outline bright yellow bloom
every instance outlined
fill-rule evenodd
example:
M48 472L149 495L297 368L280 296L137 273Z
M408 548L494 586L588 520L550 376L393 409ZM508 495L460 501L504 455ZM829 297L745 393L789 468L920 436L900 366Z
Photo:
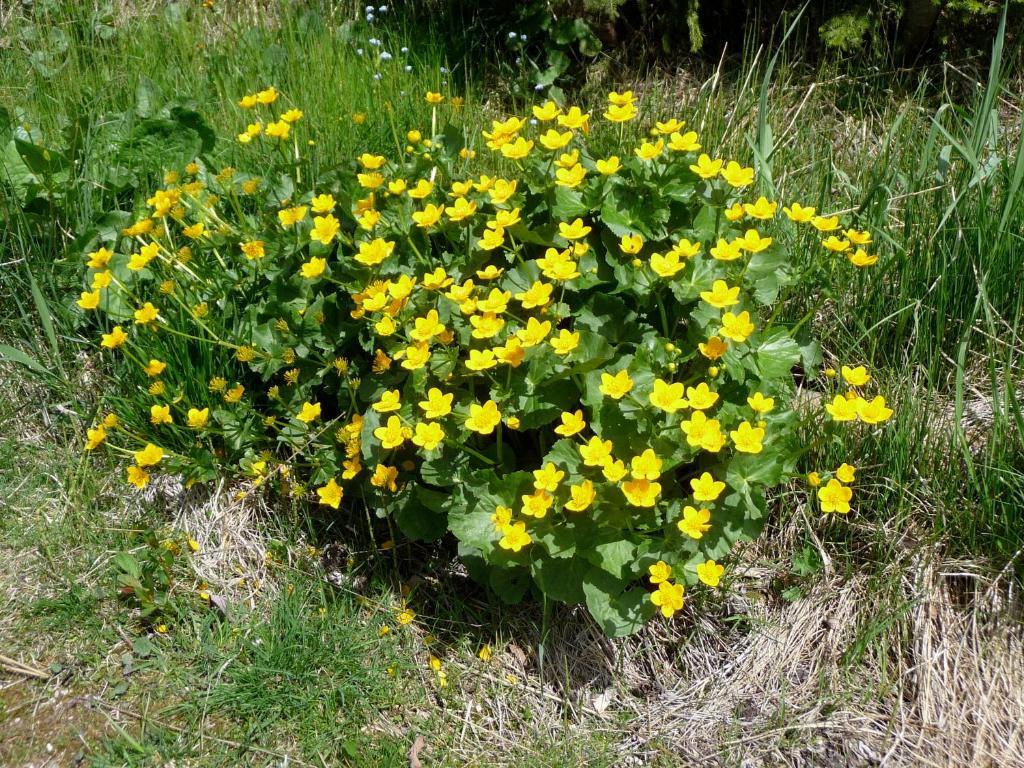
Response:
M620 240L619 246L621 251L626 254L636 254L640 252L644 243L644 239L638 234L633 233L623 235Z
M851 243L858 246L871 244L872 240L872 236L870 232L866 231L861 231L851 228L845 230L844 234Z
M715 360L719 359L724 355L728 348L725 342L719 336L711 336L706 343L699 343L698 348L703 356L711 360Z
M865 366L861 365L853 368L845 365L841 367L841 376L850 386L859 387L863 387L871 380L871 376Z
M398 469L393 466L378 464L375 468L374 472L370 479L371 485L378 488L385 489L393 493L397 491L397 485ZM411 617L403 622L403 615L399 614L398 619L399 623L407 623L411 621Z
M126 472L128 482L140 490L146 487L150 479L150 475L143 468L136 466L129 466Z
M655 585L670 580L673 568L662 560L659 560L655 563L648 567L649 579L650 583Z
M680 259L679 255L674 249L665 254L657 253L652 253L650 257L650 264L651 268L658 276L669 280L686 266L686 262Z
M285 141L290 137L291 125L282 120L267 124L265 132L268 137L275 138Z
M763 220L767 220L771 219L775 216L778 206L778 202L769 202L764 196L760 196L754 204L743 204L744 213L752 218Z
M504 229L500 227L493 229L485 229L478 241L477 245L480 249L489 251L502 246L504 243ZM500 270L491 277L482 277L480 272L477 273L481 279L494 279L501 275ZM493 269L497 270L497 268L490 265Z
M584 445L579 448L580 455L583 459L586 466L597 467L604 467L611 459L613 445L611 440L602 441L599 437L594 436Z
M331 477L327 484L317 489L317 494L319 498L319 504L328 506L334 509L338 509L343 498L344 492L342 487Z
M678 529L685 535L694 539L700 539L711 527L710 523L711 515L710 510L705 508L697 509L692 506L686 505L683 510L683 517L677 523Z
M96 448L105 441L107 434L103 426L100 425L96 427L87 429L87 440L85 446L85 450L90 451Z
M509 337L503 347L495 347L493 351L499 362L510 366L516 369L521 364L525 356L525 348L520 340L516 337Z
M380 399L371 406L377 413L387 413L396 411L401 408L401 392L397 389L392 390L385 390L381 395Z
M273 86L269 87L256 93L256 101L262 105L268 105L276 101L279 94Z
M500 147L501 154L508 159L517 160L523 159L529 155L534 146L533 140L527 140L520 136L508 143L504 144Z
M513 511L511 508L500 505L495 507L495 511L491 516L491 520L495 527L500 531L510 524L512 519Z
M733 222L741 220L746 214L742 203L736 202L724 211L725 216L728 221Z
M886 406L885 398L881 396L876 396L869 402L859 398L857 404L857 414L861 421L868 424L876 424L881 423L887 420L893 415L894 411Z
M769 237L763 237L754 229L748 229L743 236L736 241L743 249L751 253L757 253L766 249L772 244L773 239Z
M355 261L368 266L375 266L381 263L390 256L393 252L395 245L395 241L386 241L381 238L376 238L370 242L362 241L358 244L358 249L357 253L354 257Z
M425 95L425 99L427 103L434 105L442 103L444 99L443 95L437 92L427 91Z
M486 312L485 313L473 315L470 319L473 330L471 334L473 338L480 339L490 339L497 335L505 325L505 320L500 316L494 313Z
M577 106L572 106L568 111L557 117L558 124L572 130L583 130L585 133L589 131L589 113L583 113L581 109Z
M552 495L548 492L541 489L537 489L532 494L520 496L523 506L521 512L523 515L540 519L544 518L552 506L554 501Z
M719 174L723 165L723 160L719 159L712 160L707 154L703 153L698 158L697 163L689 166L690 170L703 179L708 180L713 178Z
M664 581L658 584L658 590L650 594L651 602L660 608L661 613L666 619L670 618L678 611L682 610L684 603L684 599L685 587L680 584L673 584L668 581Z
M828 250L833 252L840 253L850 250L851 244L849 240L839 238L831 234L829 237L821 241L822 246Z
M82 292L79 299L76 303L80 307L86 310L93 310L97 308L101 299L99 290L95 290L90 292Z
M415 431L412 439L413 443L427 450L434 450L443 442L445 435L443 428L436 422L421 422L416 424Z
M821 477L819 473L813 471L808 473L806 477L808 485L815 488L819 487L821 484Z
M556 491L561 481L565 476L565 472L558 469L554 463L548 462L542 469L534 470L532 473L534 477L534 488L552 493Z
M828 217L816 215L811 218L811 223L814 228L821 232L826 232L833 231L839 228L840 224L838 215Z
M633 478L639 480L657 480L660 476L663 464L662 460L658 457L652 449L648 448L641 454L632 458L630 466L630 473Z
M586 428L586 423L582 409L578 409L574 412L563 412L560 417L561 421L561 425L555 428L555 433L565 437L570 437L577 434Z
M789 207L784 207L783 211L790 220L797 223L807 223L812 221L816 214L815 207L805 207L796 202Z
M323 214L332 212L336 206L336 202L331 194L321 194L314 197L311 202L311 207L314 213Z
M454 394L450 393L443 393L440 389L433 387L428 390L427 395L427 399L418 403L419 407L424 410L426 419L439 419L451 413Z
M249 261L263 259L266 253L263 240L255 240L240 244L241 251Z
M560 251L550 246L545 252L544 256L536 260L536 264L541 270L544 276L552 280L565 281L579 276L577 265L570 255L570 248Z
M645 141L639 147L634 150L636 156L641 160L646 162L660 157L664 150L665 142L659 138L656 142L651 142Z
M623 479L628 473L626 466L622 460L612 460L609 458L602 467L602 473L609 482L616 483Z
M560 132L555 129L550 129L538 137L542 146L549 150L554 151L564 148L571 140L573 135L571 131Z
M93 275L92 288L94 290L101 290L109 287L112 281L112 272L106 269L105 271L97 272Z
M526 531L524 522L518 522L508 526L504 529L502 538L499 541L499 546L503 549L517 553L525 546L531 543L532 539Z
M601 377L600 392L604 395L619 400L632 390L634 383L625 368L613 374L602 372Z
M723 239L719 238L716 245L709 250L712 257L719 261L730 261L738 259L742 256L743 246L743 238L738 238L730 242Z
M830 479L826 485L818 489L817 495L820 502L822 511L826 513L833 512L846 515L850 510L850 503L853 493L851 488L843 485L836 479Z
M694 478L690 480L690 486L693 492L694 499L697 501L715 501L725 489L725 483L714 479L709 472L705 472L698 478Z
M113 328L110 333L102 334L101 343L102 347L110 349L116 349L123 345L127 340L128 336L119 325Z
M603 114L606 119L614 123L623 123L634 119L638 116L638 112L634 104L632 102L623 104L611 104Z
M443 267L437 267L433 272L425 274L422 279L422 284L425 289L434 291L441 290L451 285L453 281L447 274Z
M515 192L518 184L517 180L510 180L498 179L494 181L493 185L488 191L488 195L492 203L499 205L505 203Z
M456 200L455 205L445 207L444 211L451 221L463 221L476 213L477 209L476 203L469 201L467 198L461 197Z
M296 417L301 422L308 424L317 419L321 416L321 406L320 402L314 403L305 402L301 407L299 412Z
M857 418L857 404L855 399L849 399L837 393L831 403L826 403L825 408L834 421L851 421Z
M527 291L515 294L515 298L520 301L524 309L529 309L546 306L551 300L551 296L553 288L551 284L535 281Z
M761 414L770 412L774 407L775 402L773 397L765 397L761 392L756 392L747 398L747 402L751 409L757 413Z
M606 159L598 159L595 163L596 168L599 173L603 175L612 175L618 172L622 167L621 162L618 156L613 155Z
M670 135L668 145L669 149L675 152L696 152L701 148L696 131L692 131L682 134L677 131Z
M621 489L628 502L632 505L638 507L645 508L654 507L661 492L661 487L660 483L644 479L639 480L630 480L622 483Z
M634 102L634 93L630 90L620 93L613 91L609 93L607 97L610 104L618 106L625 106Z
M146 302L142 307L134 311L133 317L136 324L146 324L156 321L158 317L159 311L151 302Z
M725 438L720 429L720 422L716 419L710 419L701 411L697 411L692 414L691 419L682 421L680 426L686 437L688 445L699 448L712 453L717 453L725 443Z
M532 317L528 320L526 328L516 332L517 338L522 342L523 346L528 348L536 345L542 342L549 334L552 326L550 321L540 321Z
M556 170L556 185L568 188L574 188L580 185L586 177L586 169L578 163L569 168L560 168Z
M109 263L113 256L113 253L105 247L101 247L96 251L90 252L87 256L87 267L94 269L104 269Z
M878 260L878 255L870 255L864 250L859 248L852 254L847 254L847 257L851 264L856 267L861 268L874 265Z
M534 105L532 109L533 116L540 122L549 122L555 119L561 113L561 109L554 102L549 100L540 106Z
M684 395L684 385L680 383L670 383L660 378L655 378L653 388L649 396L649 402L657 408L668 413L674 413L688 405Z
M581 484L575 485L569 487L571 499L563 505L565 509L575 512L581 512L587 509L593 502L596 496L596 489L591 480L584 480Z
M712 559L696 566L696 574L701 582L713 588L719 585L721 577L724 573L724 567L717 563Z
M325 245L329 245L336 236L340 229L340 223L338 219L329 213L328 215L314 217L313 222L313 227L310 234L311 239L319 242Z
M579 217L569 224L562 222L559 223L559 232L562 237L568 240L577 240L586 237L592 230L591 226L586 226Z
M429 204L421 211L412 212L412 218L418 227L426 229L435 225L440 219L445 210L443 206L438 206L433 204Z
M430 347L427 342L423 342L406 347L404 351L404 358L401 363L402 368L409 370L417 370L423 367L429 362L431 354Z
M730 160L721 172L722 178L731 186L735 188L739 188L747 186L753 183L754 179L754 168L750 167L744 167L735 161Z
M396 179L388 182L388 191L391 195L398 196L405 192L407 188L407 182L403 179Z
M738 343L744 342L755 329L755 325L750 319L750 314L747 310L736 315L731 312L725 312L722 317L722 326L719 332L722 336Z
M139 253L132 254L127 265L129 270L134 271L138 271L146 267L159 254L159 245L154 242L142 246Z
M289 227L305 219L308 210L307 206L295 206L290 208L284 209L278 212L279 221L283 227Z
M763 449L762 441L765 433L765 429L760 427L755 427L746 421L742 421L739 425L737 430L730 431L730 436L737 451L742 453L755 454L761 453Z
M158 465L164 457L164 452L162 448L151 443L148 443L143 449L134 453L134 458L138 467L146 467Z
M194 408L189 408L187 415L187 423L190 428L197 429L205 428L209 420L209 408L198 409Z
M837 479L844 483L852 483L855 481L856 473L856 468L844 462L835 472Z
M739 303L739 294L740 290L739 286L730 288L724 280L715 280L711 291L703 291L700 295L702 299L713 307L721 309Z
M470 415L466 422L466 427L472 431L476 432L483 435L487 435L492 433L501 420L501 415L497 405L493 400L488 400L482 405L476 403L470 404Z
M409 197L416 199L422 199L429 195L433 191L434 183L427 179L420 179L408 192Z
M202 236L205 231L205 224L202 222L198 222L194 224L183 228L182 233L190 239L197 239Z
M417 342L428 341L436 336L443 334L446 329L443 323L439 322L439 315L436 309L431 309L425 317L419 317L414 319L414 328L409 334L410 338Z
M689 402L690 407L697 410L705 410L711 407L718 401L719 397L717 393L710 390L706 383L702 382L696 387L687 387L686 392L686 397Z
M666 121L656 121L655 126L655 133L663 135L667 135L680 131L685 125L685 121L682 121L675 118L672 118Z
M385 449L391 449L399 447L404 443L407 437L407 431L399 417L395 415L390 416L385 424L375 429L373 433L376 438L381 442L381 446Z
M570 331L567 329L562 329L557 336L550 339L549 343L557 355L563 356L567 355L578 346L580 339L580 333Z
M311 257L309 261L302 263L300 271L303 278L310 279L315 279L323 275L326 270L327 262L325 258L317 257Z

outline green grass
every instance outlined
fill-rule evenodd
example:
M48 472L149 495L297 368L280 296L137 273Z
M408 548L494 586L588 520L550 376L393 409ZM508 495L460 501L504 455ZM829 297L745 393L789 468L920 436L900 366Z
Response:
M1 363L5 390L19 394L0 405L0 554L26 562L27 583L6 584L0 638L5 653L60 666L66 684L79 694L100 695L102 706L79 724L85 744L57 744L67 756L83 748L93 765L158 765L174 760L204 765L279 764L284 753L310 764L401 765L415 732L430 735L432 759L442 764L464 763L458 724L423 667L424 649L405 636L377 639L377 627L392 615L325 586L307 569L275 576L276 598L220 621L183 586L170 633L137 659L130 641L151 635L132 607L114 596L110 557L138 541L136 529L166 525L166 514L154 506L120 519L124 504L108 477L113 467L82 460L77 446L109 388L109 371L90 369L82 323L71 304L80 265L64 256L68 241L112 208L126 210L172 166L187 161L186 146L126 145L152 104L190 103L221 138L245 127L237 97L272 82L305 111L323 174L364 150L395 151L406 128L430 123L422 92L441 88L441 65L452 68L452 92L465 93L467 131L522 104L492 80L492 54L474 55L447 20L401 19L381 35L392 52L407 44L414 72L393 71L375 85L365 27L350 24L353 6L313 14L284 3L271 5L261 24L191 5L121 18L111 28L80 4L64 3L14 32L16 45L0 50L0 102L26 131L46 146L78 148L66 184L25 207L0 184L0 339L39 363L35 372ZM777 586L809 589L820 576L819 543L842 575L868 574L879 600L865 610L840 667L853 676L864 657L887 658L905 640L908 605L901 595L899 565L936 544L985 573L1024 568L1024 432L1021 329L1024 298L1016 277L1024 268L1024 192L1019 51L997 50L990 69L977 64L966 79L952 70L852 72L832 62L815 71L784 57L771 69L764 53L686 86L657 72L636 74L648 114L683 116L709 148L757 162L766 194L816 205L839 197L860 223L878 232L882 262L854 280L823 271L819 294L790 296L784 312L794 321L808 314L832 364L867 362L898 412L884 432L855 432L813 445L806 466L830 469L847 460L861 468L854 515L811 527L770 565L785 576ZM455 657L468 658L495 632L514 634L519 618L447 583L435 587L425 619ZM567 729L555 739L532 738L518 752L520 765L615 765L614 733L579 738ZM292 509L276 525L273 535L294 549L322 524ZM773 511L773 532L800 520L804 489L788 489ZM972 450L960 416L984 404L993 412L983 445ZM0 737L0 758L12 765L37 756L40 743ZM372 590L384 596L400 579L390 562L373 562ZM579 96L592 105L617 83L595 77ZM26 700L0 693L0 718L24 711ZM238 147L223 138L209 160L230 165ZM402 549L399 567L410 570L423 551ZM351 122L354 111L372 116L363 125ZM132 169L135 179L120 185L121 169Z

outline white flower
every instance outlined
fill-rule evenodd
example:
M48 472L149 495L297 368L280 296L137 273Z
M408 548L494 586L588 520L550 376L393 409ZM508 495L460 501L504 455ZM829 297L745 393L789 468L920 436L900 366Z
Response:
M508 34L508 39L513 40L518 36L516 32L512 31L511 30Z
M391 54L386 51L382 51L379 58L383 61L389 61L393 58Z
M406 65L405 67L405 71L408 72L412 72L413 68L411 65Z

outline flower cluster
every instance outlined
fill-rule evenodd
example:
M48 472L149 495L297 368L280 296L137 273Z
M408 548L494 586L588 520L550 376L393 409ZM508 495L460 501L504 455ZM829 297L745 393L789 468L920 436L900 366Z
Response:
M602 117L548 100L527 114L494 121L476 146L455 139L460 133L409 129L399 158L365 152L328 180L299 183L298 108L277 111L280 95L272 86L239 100L242 110L268 110L237 135L267 177L192 163L154 192L134 223L87 254L87 285L78 306L102 316L101 347L123 355L133 370L125 382L146 406L117 409L88 431L87 451L103 445L132 460L126 479L141 489L158 468L202 482L230 470L336 510L365 503L412 538L433 539L451 531L469 570L506 599L516 600L532 585L554 599L584 603L609 634L629 633L658 611L667 618L682 609L686 587L718 588L732 544L758 535L767 511L765 491L798 473L793 369L813 377L821 358L812 339L779 323L773 307L801 273L791 256L795 245L818 260L843 255L857 268L874 264L869 233L796 202L783 204L755 193L756 169L711 155L680 118L655 122L647 138L620 154L594 154L595 137L613 138L641 115L633 93L610 93ZM833 420L880 424L893 414L880 395L864 396L871 375L862 367L841 369L847 386L826 408ZM848 513L855 469L845 464L817 491L822 511ZM458 106L437 93L426 93L436 124ZM260 142L293 140L288 154Z

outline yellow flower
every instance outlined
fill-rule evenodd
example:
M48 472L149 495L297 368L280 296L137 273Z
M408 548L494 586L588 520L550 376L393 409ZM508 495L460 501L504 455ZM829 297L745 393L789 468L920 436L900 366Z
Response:
M606 176L615 174L623 167L618 156L613 155L606 159L598 159L595 163L596 168L599 173Z
M201 222L183 228L182 233L190 239L197 239L202 236L205 231L205 224Z
M256 101L262 105L268 105L276 101L279 94L273 86L269 87L256 93Z
M401 397L399 389L393 390L385 390L378 401L372 404L372 409L379 413L385 413L397 411L401 408Z
M418 227L426 229L432 227L440 220L441 216L444 211L444 207L431 204L427 204L423 210L412 213L412 218Z
M587 509L593 502L596 496L596 490L591 480L584 480L581 484L575 485L571 485L569 489L571 498L564 506L568 510L576 512L581 512Z
M842 377L850 386L859 387L863 387L871 380L871 376L865 366L861 365L854 368L844 365L840 367Z
M427 399L418 403L419 407L424 411L426 419L436 419L444 417L451 413L454 394L450 393L443 393L440 389L433 387L428 390L427 395Z
M374 190L384 185L384 178L382 174L377 172L372 172L368 173L357 173L357 181L362 188L370 190Z
M844 483L853 483L855 480L856 472L856 468L844 462L835 472L837 479Z
M515 192L518 184L517 180L511 180L497 179L493 182L493 186L488 191L488 195L492 203L499 205L505 203Z
M840 224L838 216L827 217L819 215L815 215L810 220L813 227L821 232L826 232L833 231L839 228Z
M570 437L579 433L587 426L581 409L578 409L574 412L563 412L561 415L561 425L555 428L555 433L565 437Z
M658 157L663 153L665 144L663 140L659 139L655 142L643 142L639 148L635 149L635 153L638 158L643 161L649 161Z
M577 106L571 106L568 111L557 117L558 124L564 127L574 130L583 130L585 133L589 131L589 113L583 113L581 109Z
M774 398L766 397L761 392L756 392L747 398L747 402L751 409L757 413L761 414L770 412L774 407Z
M724 211L726 219L731 222L735 222L741 220L746 215L742 203L736 202Z
M584 445L579 448L580 455L583 459L586 466L597 467L604 467L611 459L613 445L611 440L602 441L599 437L594 436Z
M849 240L839 238L834 235L830 235L829 237L821 241L823 247L833 252L840 253L850 250L851 244Z
M719 333L723 336L738 343L744 342L755 330L755 326L750 319L750 314L747 310L736 315L731 312L725 312L722 317L722 327Z
M626 254L636 254L640 252L644 243L643 238L638 234L632 233L621 236L619 246L621 251Z
M602 473L609 482L615 483L620 481L627 475L628 471L623 461L619 460L614 460L608 459L602 467Z
M414 435L412 439L413 443L427 450L434 450L443 442L445 435L443 428L436 422L421 422L416 424Z
M422 279L422 284L425 289L434 291L443 289L451 285L453 281L442 267L437 267L433 272L425 274Z
M716 245L709 250L712 257L719 261L730 261L738 259L742 256L743 244L743 238L738 238L730 242L723 239L719 238Z
M561 109L554 102L549 100L540 106L534 105L532 109L533 116L540 122L549 122L555 119L561 113Z
M713 588L718 587L725 568L712 559L696 566L696 573L699 580L703 583Z
M76 302L78 306L86 310L92 310L98 307L100 300L100 294L99 290L94 290L90 292L81 292L80 299Z
M327 216L318 216L313 219L313 227L310 234L311 239L319 242L325 245L329 245L340 230L340 223L338 219L329 213Z
M533 471L534 481L534 487L539 490L547 491L552 493L556 491L560 482L565 476L565 472L557 469L556 464L549 462L541 469Z
M577 240L586 237L592 230L591 226L586 226L579 217L569 224L562 222L559 223L559 232L562 237L568 240Z
M236 403L240 401L244 393L244 386L237 384L224 394L224 400L228 403Z
M531 543L532 539L526 531L524 522L518 522L508 526L504 529L502 538L498 541L500 548L517 553L525 546Z
M156 466L161 462L164 456L164 452L162 448L149 442L143 449L134 453L134 458L138 466L143 467Z
M551 300L551 296L553 288L551 284L535 281L527 291L515 294L515 298L520 301L524 309L529 309L546 306Z
M533 140L527 140L522 137L517 137L516 139L508 143L501 145L500 150L502 155L508 159L519 160L528 156L534 145Z
M730 431L730 436L737 451L742 453L755 454L762 452L763 448L762 443L766 429L759 427L755 427L746 421L742 421L739 425L737 430Z
M489 251L504 245L504 229L498 226L497 228L484 230L477 244L480 249ZM494 279L501 275L500 269L494 276L483 277L479 271L477 274L481 279ZM490 268L497 270L492 264Z
M716 453L724 446L725 439L720 430L720 422L716 419L710 419L701 411L697 411L692 414L691 419L681 422L680 427L686 436L688 445L701 448L707 452Z
M853 494L852 489L843 485L837 479L830 479L826 485L818 489L817 494L823 513L833 512L846 515L850 510L850 502Z
M97 250L87 254L87 267L94 269L104 269L109 263L113 256L113 253L105 247L102 247Z
M715 501L725 489L725 483L714 479L709 472L705 472L698 478L690 479L690 486L693 492L694 499L697 501Z
M134 322L137 324L145 324L153 322L158 318L159 310L150 302L146 302L142 307L134 311Z
M536 264L541 270L544 276L551 280L564 281L580 276L576 263L571 257L569 248L560 251L550 246L545 252L544 256L536 260ZM576 245L587 245L584 243L577 243Z
M381 263L391 255L396 244L392 241L386 241L381 238L376 238L370 242L363 241L358 244L358 251L354 258L359 263L369 266L375 266Z
M396 467L378 464L375 468L374 472L370 479L371 485L378 488L385 489L393 493L397 491L397 483L398 471ZM401 613L398 618L399 623L408 623L408 621L403 622Z
M466 368L472 371L480 371L487 370L494 367L498 364L494 352L489 349L485 350L470 350L469 357L465 362Z
M262 259L265 255L265 248L263 240L255 240L247 242L241 244L240 247L243 253L248 260L257 260Z
M550 129L538 137L542 146L549 150L555 151L564 148L571 140L573 135L571 131L560 132L555 129Z
M735 188L739 188L750 185L754 180L754 169L751 167L744 167L735 161L730 160L721 172L721 176L729 185Z
M311 257L309 261L305 262L301 265L301 275L307 279L315 279L323 275L326 269L327 263L326 259L319 257Z
M409 197L416 199L422 199L429 195L433 191L434 183L427 179L420 179L408 192Z
M485 644L485 645L481 647L477 655L485 663L490 661L493 654L491 649L489 645Z
M319 498L319 504L330 507L334 509L338 509L343 498L344 492L342 487L331 477L325 485L318 488L316 492Z
M709 510L705 508L697 509L692 506L686 505L683 510L683 517L677 523L678 529L685 535L694 539L700 539L711 527L710 522L711 514Z
M861 231L851 228L845 230L844 234L851 243L858 246L871 244L872 240L871 232L865 231Z
M569 168L559 168L556 172L556 185L568 188L574 188L580 185L586 177L586 169L578 163Z
M692 131L682 134L677 131L670 135L668 145L669 149L675 152L695 152L701 148L701 146L698 141L698 137L696 132Z
M127 468L127 481L140 490L145 488L150 479L150 475L143 468L136 466L131 466Z
M474 315L470 318L470 322L473 328L471 334L473 338L480 339L487 339L492 338L498 334L505 324L504 318L494 313L485 313Z
M748 229L742 238L738 238L737 243L745 250L751 253L756 253L764 250L772 244L773 238L764 238L754 229Z
M673 584L668 581L664 581L658 584L658 590L650 594L650 599L652 603L660 608L661 613L666 619L670 618L678 611L682 610L684 603L684 597L685 589L683 585L679 584Z
M575 149L570 152L564 153L560 155L556 162L557 166L564 169L568 169L573 167L579 163L580 154L578 149Z
M510 524L513 512L511 508L500 505L495 507L495 511L491 516L491 520L495 527L500 531Z
M314 403L304 402L296 418L303 423L308 424L317 419L321 416L321 406L320 402Z
M373 433L376 438L380 441L383 448L388 449L396 448L400 446L404 443L407 436L406 429L403 425L401 420L397 415L393 415L388 418L386 424L375 429Z
M868 424L876 424L881 423L889 419L893 414L893 410L887 407L884 397L880 396L876 396L869 402L858 397L857 404L857 414L861 421Z
M523 507L521 511L523 515L540 519L544 518L552 506L554 500L552 495L548 492L541 489L537 489L531 494L521 496Z
M655 563L648 567L649 577L651 584L657 585L670 579L673 568L662 560L659 560Z
M717 336L711 336L706 343L698 343L699 350L703 356L711 360L716 360L721 358L727 350L727 346L721 338Z
M656 503L661 491L661 487L660 483L644 479L642 480L630 480L622 483L621 489L628 502L633 506L645 508L653 507Z
M778 202L769 202L764 196L760 196L754 204L743 204L744 213L752 218L763 220L768 220L774 217L778 206Z
M789 207L784 207L783 211L790 220L797 223L809 223L815 217L816 211L814 207L805 207L796 202Z
M403 179L396 179L388 182L388 191L391 195L398 196L407 190L407 182Z
M689 166L690 170L703 179L708 180L713 178L719 174L723 165L723 160L719 159L712 160L707 154L703 153L698 158L697 163Z
M433 92L427 91L425 95L425 99L427 103L435 105L442 103L444 99L443 95L437 92Z
M472 431L476 432L483 435L491 434L500 422L501 416L496 403L492 400L488 400L482 405L476 403L470 404L470 415L466 422L466 427Z
M96 427L87 429L87 440L84 449L89 451L93 450L105 441L107 434L103 426L101 425Z
M847 257L851 264L856 267L861 268L874 265L878 260L878 255L870 255L864 250L859 248L852 254L847 254Z
M613 375L606 373L601 373L601 383L599 388L601 393L616 400L620 399L630 392L634 384L626 369L622 369Z
M290 208L284 209L278 212L278 217L279 221L283 227L289 227L305 219L308 210L307 206L295 206Z
M633 478L639 480L657 480L660 476L663 464L662 460L658 457L652 449L648 448L641 455L631 458L630 473Z
M623 123L634 119L638 116L638 111L633 103L627 103L625 104L611 104L604 113L604 117L611 122L616 123Z
M578 346L580 339L580 332L572 332L567 329L562 329L557 336L552 338L549 343L557 355L563 356L567 355Z
M721 309L739 303L739 294L740 290L739 286L730 288L725 281L720 279L714 281L711 291L703 291L700 295L702 299L713 307Z
M809 486L816 488L821 485L821 478L820 473L812 471L807 474L807 481Z
M684 396L684 385L680 383L670 383L660 378L655 378L653 388L649 396L649 402L657 408L668 413L674 413L682 408L685 408L688 404Z
M686 392L686 397L689 402L690 407L697 410L705 410L711 407L718 401L719 397L717 393L710 390L706 383L702 382L696 387L687 387Z
M291 127L289 123L282 120L280 121L268 123L265 130L266 135L273 138L277 138L281 140L287 140L290 136Z
M668 135L677 132L683 128L686 122L673 118L672 118L666 121L656 121L655 126L655 133L662 135Z
M458 198L453 206L448 206L444 209L445 213L451 221L462 221L476 213L477 209L476 203L470 201L466 198Z
M536 345L542 342L549 334L552 326L550 321L540 321L532 317L528 320L526 328L516 331L516 337L522 342L523 346L528 348Z
M196 429L200 429L206 426L209 420L209 408L198 409L194 408L189 408L187 415L187 423L190 428Z
M825 408L834 421L850 421L857 418L858 412L856 399L849 399L841 395L837 394L831 403L826 403Z

